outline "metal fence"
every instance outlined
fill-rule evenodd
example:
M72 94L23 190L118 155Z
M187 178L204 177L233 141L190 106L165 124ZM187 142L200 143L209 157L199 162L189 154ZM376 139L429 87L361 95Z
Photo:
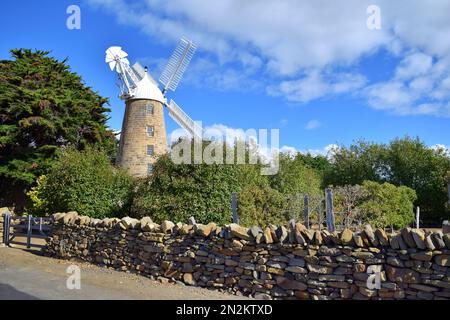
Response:
M36 218L30 215L28 216L14 216L8 213L4 215L3 226L3 242L6 246L13 244L26 245L27 248L36 247L43 247L43 245L33 244L32 239L45 239L50 236L52 229L50 223L50 218ZM25 243L17 239L21 237L27 238Z
M333 207L333 193L332 189L328 188L325 191L323 196L315 195L301 194L301 193L285 195L284 201L285 205L280 214L286 222L293 220L303 223L307 228L311 228L321 230L325 228L331 232L336 230L335 213ZM231 204L233 215L233 223L239 223L238 211L239 201L237 193L233 193L231 197Z

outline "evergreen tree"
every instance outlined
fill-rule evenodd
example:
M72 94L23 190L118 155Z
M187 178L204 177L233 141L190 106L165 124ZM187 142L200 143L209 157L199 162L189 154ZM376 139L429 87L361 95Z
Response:
M115 138L106 126L108 108L104 106L109 102L83 83L81 77L71 71L65 60L59 61L49 56L49 52L24 49L11 50L13 60L0 60L0 205L14 205L19 208L23 206L26 199L25 193L35 182L38 176L45 174L58 154L60 149L69 146L80 149L90 144L98 144L109 150L114 150Z

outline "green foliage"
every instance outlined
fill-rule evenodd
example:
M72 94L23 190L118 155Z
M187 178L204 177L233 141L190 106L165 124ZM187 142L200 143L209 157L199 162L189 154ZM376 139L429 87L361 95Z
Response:
M304 154L300 153L296 153L296 159L300 160L306 167L313 169L319 174L322 175L331 168L331 164L326 156L318 155L313 155L309 153Z
M427 147L424 142L417 139L406 138L404 139L397 139L390 143L387 152L388 182L398 185L405 185L415 190L418 198L416 205L420 206L423 219L429 221L434 221L441 225L442 220L446 218L443 214L445 204L448 200L447 193L447 185L446 174L450 167L450 159L446 154L446 149L432 149Z
M286 154L280 154L280 159L279 161L280 165L279 172L275 175L270 177L270 186L283 194L296 194L300 193L314 195L321 193L320 187L321 181L319 174L313 169L306 167L301 157L292 157Z
M108 102L84 84L78 75L70 71L65 60L60 62L48 56L48 52L23 49L11 50L13 60L0 60L0 205L13 205L15 195L19 193L23 195L25 190L30 188L35 182L36 178L46 173L56 158L61 147L72 146L79 149L91 144L97 144L111 151L115 149L116 142L111 133L106 127L108 109L103 106Z
M420 206L423 220L427 223L439 225L445 217L445 204L447 200L447 188L446 173L450 168L450 159L444 149L431 149L422 140L406 137L402 139L397 139L388 144L377 144L360 141L349 147L340 147L333 158L331 167L324 176L324 185L350 185L361 184L366 180L381 182L388 182L397 186L406 186L415 190L417 194L415 205Z
M360 207L365 216L365 220L376 227L388 227L392 226L397 228L401 228L407 226L414 221L413 203L417 198L415 191L413 189L403 186L397 187L389 183L380 184L372 181L364 181L363 186L367 191L367 197Z
M138 217L148 215L155 221L160 222L164 220L170 220L186 222L189 217L194 216L197 222L206 223L213 221L220 224L231 223L231 193L239 191L242 182L238 180L238 173L234 165L224 165L216 164L208 165L203 163L198 165L192 164L174 164L169 155L165 155L160 157L155 165L153 175L140 184L133 203L133 215Z
M386 147L379 144L370 143L363 141L358 141L355 143L348 147L341 146L335 150L333 157L331 166L326 173L324 179L325 185L337 185L341 186L362 184L366 180L381 182L385 176L386 166L384 159L386 154Z
M278 224L286 222L288 220L283 214L286 203L285 197L279 192L269 187L265 187L247 186L239 194L239 205L238 209L239 221L240 225L249 226L257 225L260 226L265 226L269 224Z
M262 163L248 164L249 160L255 151L246 144L245 149L245 164L236 163L236 157L233 164L175 164L169 155L160 157L155 165L153 175L140 184L133 202L133 216L139 216L150 215L154 220L160 222L167 219L179 221L186 221L190 216L194 216L199 223L206 223L213 221L222 225L232 221L231 202L231 192L238 192L238 206L240 222L247 225L256 224L265 224L286 221L286 209L290 203L286 199L292 193L315 193L320 192L320 179L313 169L306 167L300 159L293 159L285 155L281 155L279 173L270 177L261 174ZM183 154L187 159L194 160L192 151L195 147L191 144L191 154ZM239 142L233 146L223 146L224 150L234 147L235 157ZM208 141L202 147L204 151L212 150Z
M124 172L112 166L107 156L103 151L88 148L82 152L74 149L69 149L64 152L53 165L47 175L39 178L36 186L28 193L34 205L29 211L36 215L43 215L60 212L76 211L80 214L96 218L128 216L132 195L133 179Z

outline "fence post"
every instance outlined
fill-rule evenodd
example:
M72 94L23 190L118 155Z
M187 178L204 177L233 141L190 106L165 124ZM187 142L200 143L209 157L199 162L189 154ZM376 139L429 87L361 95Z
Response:
M233 216L233 223L238 224L239 224L238 211L238 205L237 194L238 193L234 192L232 194L232 201L231 201Z
M318 219L319 229L321 231L323 227L322 214L321 202L320 200L317 208Z
M310 228L309 213L310 215L309 206L309 197L310 196L306 195L304 197L304 218L305 226L308 230Z
M4 216L3 229L3 242L5 246L9 246L9 242L10 234L9 236L10 230L10 221L11 217L8 211Z
M32 228L32 224L31 226L32 220L32 216L30 215L28 216L27 227L27 247L28 249L31 248L31 242Z
M419 205L416 209L416 228L419 229L420 227L420 209Z
M333 209L333 198L332 189L328 187L325 191L326 212L327 227L328 231L333 232L335 231L335 219Z

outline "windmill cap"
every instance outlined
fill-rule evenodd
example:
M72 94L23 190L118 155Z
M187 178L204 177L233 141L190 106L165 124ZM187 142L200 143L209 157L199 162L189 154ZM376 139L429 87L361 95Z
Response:
M158 101L164 104L165 103L165 99L155 80L148 74L150 73L145 73L141 81L139 81L133 95L132 99L140 99L153 100Z

